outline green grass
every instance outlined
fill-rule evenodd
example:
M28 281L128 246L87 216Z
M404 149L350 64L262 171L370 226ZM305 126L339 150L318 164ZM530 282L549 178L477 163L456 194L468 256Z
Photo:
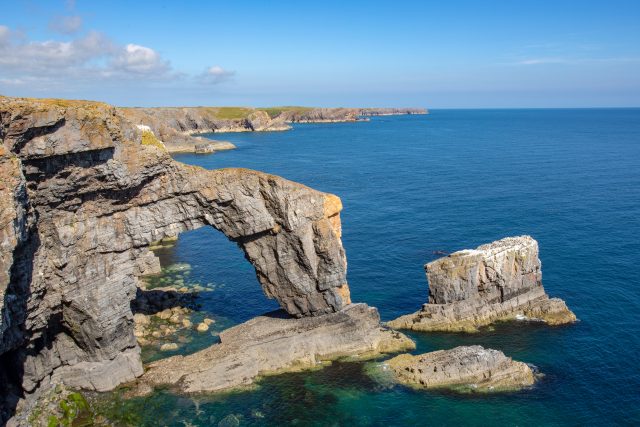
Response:
M145 130L143 131L142 132L142 137L141 144L143 145L154 146L159 149L163 151L167 151L165 146L164 145L161 141L157 139L153 132Z
M220 107L215 109L215 116L220 119L229 119L227 120L243 119L247 118L254 110L250 108L242 107Z
M289 106L283 106L279 107L274 107L258 108L258 110L266 112L272 119L278 116L284 112L288 112L292 111L296 112L301 113L308 111L312 109L311 107Z

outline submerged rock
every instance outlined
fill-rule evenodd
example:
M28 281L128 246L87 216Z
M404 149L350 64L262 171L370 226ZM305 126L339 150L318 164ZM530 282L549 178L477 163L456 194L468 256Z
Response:
M531 368L525 363L513 360L497 350L489 349L477 345L457 347L449 350L441 350L418 355L403 354L386 361L383 366L391 370L397 382L413 387L425 389L438 388L452 388L459 391L470 391L487 392L516 390L534 384L535 376Z
M139 381L143 384L154 386L171 385L184 392L218 391L252 384L260 376L281 372L313 368L325 361L346 357L369 358L380 354L404 351L415 347L414 343L404 335L381 326L377 310L364 304L352 304L338 312L319 317L310 317L298 319L290 318L282 312L275 312L255 318L220 333L220 343L188 356L177 356L151 363Z
M538 257L538 243L529 236L507 238L481 246L473 250L462 250L427 264L425 267L429 284L429 302L423 305L421 310L413 314L402 316L388 323L392 328L426 331L458 331L475 332L478 327L487 325L500 320L526 319L542 321L554 326L576 321L576 317L561 299L548 297L542 285L541 263Z

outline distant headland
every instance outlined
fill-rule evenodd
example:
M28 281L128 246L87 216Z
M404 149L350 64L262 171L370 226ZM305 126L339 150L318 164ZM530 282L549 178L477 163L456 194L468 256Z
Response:
M327 123L350 122L365 120L372 116L428 114L425 108L322 108L287 106L283 107L255 108L251 107L168 107L146 108L118 108L128 120L150 132L163 143L169 152L189 152L208 153L236 148L230 143L195 136L199 134L227 132L278 131L291 130L290 123Z

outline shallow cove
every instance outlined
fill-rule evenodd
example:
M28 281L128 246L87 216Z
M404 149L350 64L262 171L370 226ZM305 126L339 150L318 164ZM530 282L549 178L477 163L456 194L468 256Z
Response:
M135 417L133 424L214 425L232 414L243 425L398 425L487 424L528 425L629 424L640 422L640 373L635 365L640 347L640 283L636 271L640 258L640 109L590 110L437 110L428 116L373 117L371 122L297 125L291 132L224 134L239 149L212 155L176 154L176 160L209 168L246 167L274 173L342 197L343 240L349 263L349 282L353 299L378 307L384 321L416 310L426 301L427 287L422 265L440 256L433 252L470 248L510 235L530 234L539 241L545 288L550 295L563 298L582 322L572 326L551 329L537 324L506 324L472 335L411 333L418 343L417 353L471 343L499 349L513 357L536 365L547 376L533 389L500 396L459 395L437 392L418 392L402 387L387 388L368 379L363 363L337 363L325 370L266 378L257 391L191 398L160 391L150 397L126 401L110 415ZM191 281L224 285L200 298L200 303L221 322L237 323L277 307L263 296L250 265L222 234L205 228L182 234L175 247L162 250L165 264L189 262Z

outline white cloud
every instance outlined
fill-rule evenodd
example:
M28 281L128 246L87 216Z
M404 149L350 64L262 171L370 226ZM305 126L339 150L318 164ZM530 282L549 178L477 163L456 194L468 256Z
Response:
M207 68L204 73L199 76L199 79L204 82L210 84L218 84L231 79L235 75L235 71L227 70L220 66L216 65Z
M49 29L62 34L69 35L77 33L82 27L83 20L81 16L76 15L74 16L62 16L54 18L49 24Z
M169 62L163 59L157 52L150 48L134 44L129 44L122 48L112 62L113 70L136 75L162 75L166 73L170 70Z
M14 36L7 26L0 26L0 78L9 81L28 78L35 81L39 79L43 81L90 80L116 78L143 79L164 79L176 77L177 73L172 73L170 64L151 48L134 44L119 46L104 35L93 31L70 41L30 41Z

